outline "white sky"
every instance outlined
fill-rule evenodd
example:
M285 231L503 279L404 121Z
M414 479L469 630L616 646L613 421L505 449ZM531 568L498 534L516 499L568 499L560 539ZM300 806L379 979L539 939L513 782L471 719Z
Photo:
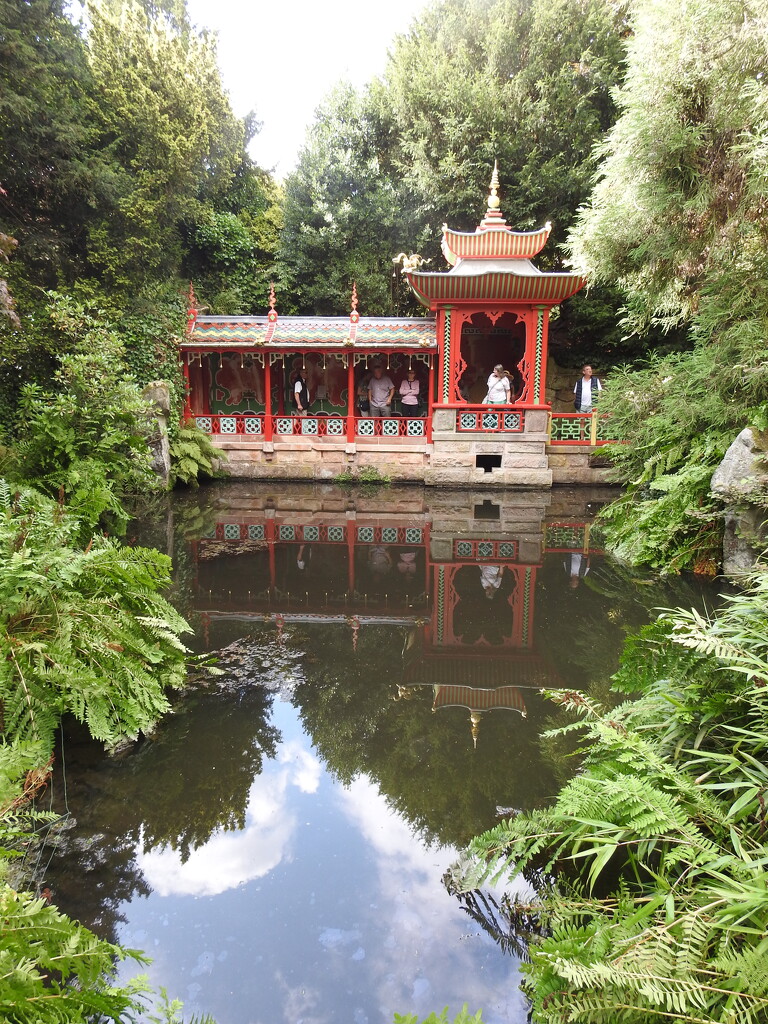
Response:
M223 81L230 94L235 113L241 117L253 109L264 127L251 145L251 154L262 167L274 170L280 179L293 169L307 126L312 122L315 109L335 83L343 79L359 87L384 70L387 54L395 35L407 31L428 0L282 0L187 0L191 20L198 27L218 32L218 52Z

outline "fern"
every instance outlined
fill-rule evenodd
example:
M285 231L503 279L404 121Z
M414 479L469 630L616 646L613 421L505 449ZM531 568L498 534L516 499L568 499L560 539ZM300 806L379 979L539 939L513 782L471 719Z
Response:
M218 463L226 458L226 453L215 448L208 435L190 422L179 428L176 438L170 444L170 453L172 461L171 474L171 484L180 482L190 486L198 486L200 476L211 477L216 475Z
M768 922L766 820L768 721L768 574L757 573L748 592L730 598L715 617L677 610L664 612L659 621L628 642L616 686L641 696L609 710L574 690L546 694L578 719L565 728L583 735L583 771L564 786L551 807L514 817L474 840L450 874L450 886L458 891L537 870L554 875L552 886L541 888L536 911L542 935L531 945L525 983L537 1022L583 1021L587 1024L645 1024L654 1021L763 1023L768 1017Z

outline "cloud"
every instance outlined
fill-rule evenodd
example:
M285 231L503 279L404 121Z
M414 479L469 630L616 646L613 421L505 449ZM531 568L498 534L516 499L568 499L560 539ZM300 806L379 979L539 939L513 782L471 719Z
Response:
M321 763L297 741L290 741L282 746L273 770L256 778L250 788L245 829L239 832L216 832L207 843L192 852L186 863L182 863L179 854L169 847L157 848L138 854L137 863L150 887L160 896L179 895L213 896L257 878L264 877L284 860L291 859L291 845L297 825L295 814L288 810L289 790L292 786L304 793L313 793L317 790L322 771Z

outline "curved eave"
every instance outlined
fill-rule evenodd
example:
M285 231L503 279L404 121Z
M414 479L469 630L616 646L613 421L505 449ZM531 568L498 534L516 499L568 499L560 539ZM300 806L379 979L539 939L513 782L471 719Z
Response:
M552 226L548 224L540 230L531 232L516 232L506 228L489 228L472 232L458 232L444 226L443 233L443 251L449 263L454 264L458 259L495 258L530 258L536 255L542 250L548 239Z
M419 301L427 307L454 301L539 303L554 305L570 297L586 285L586 276L564 273L538 273L532 276L498 272L468 276L446 273L416 273L407 274L409 283Z
M348 318L284 318L272 323L262 318L203 319L199 318L190 334L180 341L182 349L232 349L252 348L291 351L299 349L365 350L388 349L437 350L435 322L429 319L362 319L352 325Z
M456 706L479 712L497 709L514 710L526 715L525 701L522 693L517 687L509 686L492 689L479 688L462 685L453 685L435 684L433 708Z

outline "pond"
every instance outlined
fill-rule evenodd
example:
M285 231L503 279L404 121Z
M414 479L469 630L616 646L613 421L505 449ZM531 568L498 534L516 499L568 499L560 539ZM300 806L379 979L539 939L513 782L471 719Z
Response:
M518 985L524 943L511 926L502 893L486 891L460 899L450 894L441 879L464 844L503 817L547 802L572 768L555 746L539 743L540 733L558 714L539 694L542 687L588 688L599 697L606 693L627 631L650 619L653 607L703 602L696 584L641 579L604 557L592 519L611 491L481 492L391 488L365 492L335 486L227 484L175 499L167 517L137 528L137 538L174 555L174 600L196 629L191 644L198 652L217 652L221 676L201 676L149 739L112 758L70 729L62 742L55 806L67 819L53 847L45 879L58 905L105 937L148 952L150 980L185 1001L185 1013L209 1013L221 1024L390 1024L395 1013L482 1008L486 1024L522 1024L528 1016ZM519 879L515 891L530 893L529 882Z

